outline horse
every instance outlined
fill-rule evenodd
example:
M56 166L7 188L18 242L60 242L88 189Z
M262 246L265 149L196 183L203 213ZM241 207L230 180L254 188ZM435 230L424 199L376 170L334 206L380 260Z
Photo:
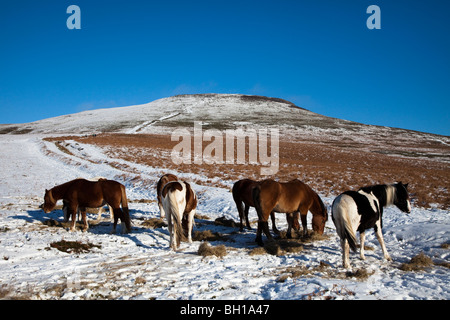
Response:
M240 231L243 231L243 220L245 217L246 223L246 227L250 230L252 229L248 219L249 207L255 207L253 200L252 193L253 189L259 182L249 179L243 179L234 183L232 188L232 192L233 198L236 204L240 219ZM275 213L271 211L272 229L274 233L279 234L279 231L276 226L275 221ZM244 209L242 204L246 207Z
M355 252L357 250L356 241L356 231L360 232L360 259L365 260L364 252L365 230L374 228L378 241L382 249L385 260L391 261L391 258L386 249L382 233L382 221L383 207L391 205L395 205L402 211L406 213L411 213L411 207L407 190L408 184L400 183L389 185L380 185L368 186L361 188L357 191L347 191L341 194L333 201L332 208L332 219L341 242L343 264L344 268L350 268L349 253L349 247Z
M277 182L271 179L266 179L253 188L253 199L259 220L256 241L259 245L263 245L261 233L264 232L269 240L272 238L268 229L268 216L272 211L287 214L288 222L288 227L287 236L291 238L291 232L294 221L294 216L300 212L304 235L307 235L307 222L306 218L309 210L313 215L312 221L313 231L323 235L325 224L328 218L327 210L318 194L307 185L300 180L296 179L283 183Z
M163 187L169 182L172 181L178 181L178 177L172 174L164 174L159 180L157 184L157 200L160 211L160 218L163 219L165 218L165 212L162 203L161 195Z
M68 222L70 217L67 207L68 207L67 201L63 200L63 206L62 208L64 216L64 222ZM103 205L102 207L98 208L96 221L99 222L101 218L102 213L105 212ZM106 178L102 177L94 177L86 180L92 181L107 180ZM108 204L109 209L109 213L112 221L114 220L114 216L112 208ZM77 213L78 221L80 218L80 208L78 208ZM81 178L76 178L79 179L83 179Z
M192 244L192 232L197 203L196 195L189 183L182 181L169 181L163 188L161 194L162 203L164 210L167 214L168 225L170 236L170 248L176 251L180 245L181 240L187 238L188 242Z
M86 218L86 208L97 208L107 204L112 207L114 215L114 221L111 233L115 233L118 220L120 218L122 225L122 233L131 231L131 222L128 207L128 203L126 195L125 186L115 181L109 180L100 180L95 182L84 179L76 179L57 186L49 190L45 190L43 209L45 213L49 213L55 208L57 201L61 199L66 202L68 211L72 218L71 226L69 230L75 231L76 214L79 207L84 225L83 229L88 230L88 224Z

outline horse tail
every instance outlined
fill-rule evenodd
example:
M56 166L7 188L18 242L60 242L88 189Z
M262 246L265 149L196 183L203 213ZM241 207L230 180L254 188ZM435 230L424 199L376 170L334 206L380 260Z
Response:
M252 191L252 196L254 204L258 217L259 220L262 220L263 218L261 203L260 195L261 191L261 189L260 185L258 185L254 187Z
M357 241L355 232L352 227L349 213L349 209L345 202L342 199L342 195L334 200L332 207L332 219L336 227L336 230L341 240L347 240L352 251L357 251Z
M180 208L178 198L181 195L183 195L182 185L178 182L169 183L164 186L163 194L163 202L165 205L165 210L170 220L172 225L171 244L172 249L176 250L180 245L181 241L184 237L182 222L184 208ZM172 241L174 233L176 241ZM182 192L176 192L177 190Z
M127 232L131 232L131 220L129 212L128 202L126 194L126 189L124 185L121 185L121 202L124 222L127 230Z

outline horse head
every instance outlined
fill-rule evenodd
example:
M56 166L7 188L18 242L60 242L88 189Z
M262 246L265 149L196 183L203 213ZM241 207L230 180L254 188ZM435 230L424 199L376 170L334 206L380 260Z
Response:
M320 206L320 210L314 210L312 211L313 215L312 222L313 230L321 235L324 233L325 224L328 219L328 214L326 206L323 203L319 196L317 194L317 201Z
M400 183L395 184L396 192L395 196L394 205L396 206L402 211L408 214L411 212L411 207L409 199L408 191L407 190L408 184L402 184L402 182L398 182Z
M43 209L45 213L49 213L54 210L55 206L56 206L56 202L53 197L52 192L52 190L49 190L45 189L44 202L42 209Z

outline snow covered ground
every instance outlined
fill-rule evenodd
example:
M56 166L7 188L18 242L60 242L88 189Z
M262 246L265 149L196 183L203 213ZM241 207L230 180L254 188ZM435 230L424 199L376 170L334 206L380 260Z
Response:
M240 221L229 188L218 188L193 184L199 199L198 213L206 218L196 220L195 231L211 230L225 237L218 241L209 241L212 246L225 245L227 254L221 258L214 256L203 257L197 253L201 242L183 243L179 252L168 250L169 236L167 227L151 228L145 226L144 221L160 216L156 202L155 184L165 170L106 157L99 148L74 142L67 146L70 155L37 135L0 135L0 269L0 298L51 299L326 299L450 299L449 269L437 263L449 263L450 250L440 246L450 240L450 216L448 210L413 208L409 216L392 207L386 209L383 223L386 245L393 262L382 261L382 252L372 231L367 231L366 244L375 250L366 250L366 261L361 261L358 254L351 254L352 270L342 269L340 245L331 218L327 222L325 233L327 239L303 244L303 251L277 255L265 253L255 254L255 230L241 232L236 228L214 225L214 219L221 217ZM87 232L68 232L64 227L43 224L51 219L62 222L62 212L58 209L47 215L38 207L43 201L44 190L78 177L103 176L126 184L134 226L131 234L108 234L111 228L108 216L104 213L101 224L92 224ZM64 253L49 245L62 240L91 243L97 246L84 253ZM421 271L402 271L398 267L422 252L432 258L436 264ZM277 226L282 230L286 229L284 215L277 215ZM184 179L202 181L202 177L179 173ZM329 209L334 197L322 197ZM369 276L361 279L355 275L365 269ZM257 219L253 208L250 212L250 220ZM221 181L230 187L233 181ZM90 220L96 219L95 215L89 214Z

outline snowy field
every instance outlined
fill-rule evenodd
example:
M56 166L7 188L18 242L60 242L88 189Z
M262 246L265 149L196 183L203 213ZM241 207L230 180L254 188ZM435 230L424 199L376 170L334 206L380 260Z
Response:
M239 232L238 228L214 225L214 219L222 217L239 221L237 211L230 192L233 181L223 181L230 189L210 187L193 184L199 200L197 213L205 218L196 220L195 232L209 230L222 234L219 241L209 241L211 246L225 245L226 253L223 257L210 256L204 257L197 253L201 242L183 243L179 252L169 251L169 235L167 227L148 228L143 221L159 217L155 188L158 178L166 172L161 168L152 168L117 159L110 159L98 148L73 142L68 148L72 154L66 153L37 135L0 135L0 269L0 298L45 299L273 299L281 300L316 299L416 299L423 300L450 299L449 269L442 264L449 263L450 251L445 245L450 239L450 216L448 211L413 207L409 216L392 207L385 209L383 222L386 245L393 262L382 261L382 253L373 231L367 231L366 244L374 250L366 250L366 261L360 261L358 253L351 253L352 270L343 270L339 242L330 216L325 229L326 239L302 244L303 250L296 252L282 252L278 255L259 252L254 241L256 229ZM69 232L60 223L63 219L61 209L46 215L39 207L43 200L44 190L78 177L102 176L119 181L126 186L133 226L131 234L110 234L109 215L103 214L101 223L92 224L87 232ZM399 266L422 252L430 257L435 264L418 271L401 271ZM95 244L88 252L68 253L60 251L49 245L62 240ZM277 215L277 227L282 230L287 228L284 215ZM176 173L188 180L202 181L202 177ZM321 197L329 210L334 197ZM251 208L249 220L256 220L256 214ZM366 277L357 277L362 270L368 273ZM88 214L91 223L97 215ZM307 225L311 228L309 215Z

